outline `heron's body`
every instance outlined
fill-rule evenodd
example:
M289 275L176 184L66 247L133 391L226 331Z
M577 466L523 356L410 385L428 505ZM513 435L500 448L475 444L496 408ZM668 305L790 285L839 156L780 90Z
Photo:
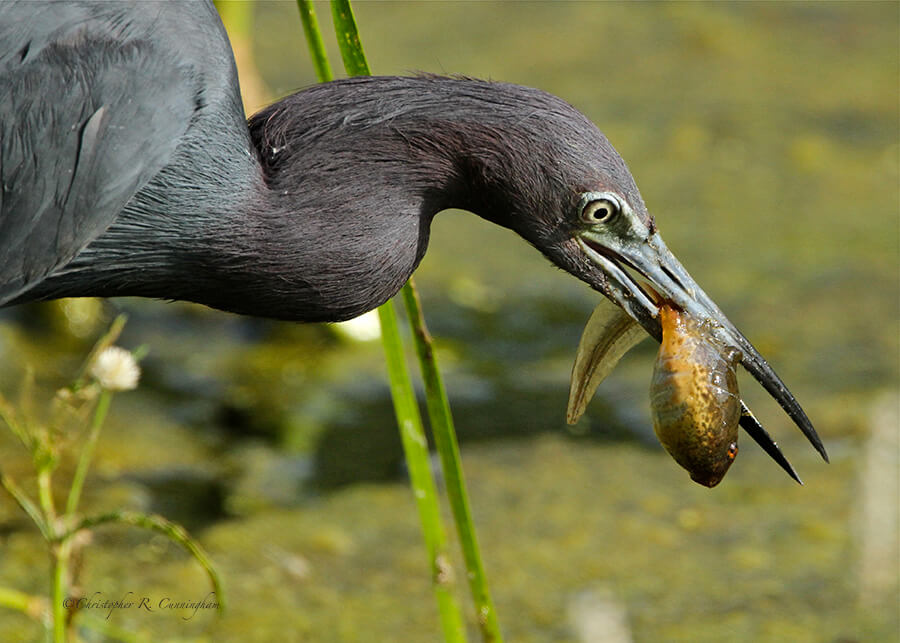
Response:
M189 207L211 189L239 194L253 176L237 169L241 159L251 168L249 136L240 137L241 123L234 67L217 61L231 61L231 53L213 8L205 3L173 4L153 3L0 3L0 149L0 174L3 184L0 219L0 301L53 295L82 294L73 289L101 289L135 269L141 255L155 253L157 263L178 250L172 245L209 224L208 213ZM128 226L127 219L136 230L124 247L93 248L71 266L71 261L112 227ZM70 275L29 296L27 292L62 270ZM179 209L186 215L177 221L177 236L162 220ZM190 161L198 171L189 177L171 169ZM149 277L159 278L158 269L142 264ZM216 133L228 133L217 141Z
M564 102L540 91L512 85L451 78L358 78L310 88L253 117L249 133L240 111L239 88L226 37L218 22L197 14L214 12L207 3L99 3L41 11L29 21L43 27L38 38L11 27L28 4L0 8L0 85L12 89L0 97L3 197L0 207L0 303L70 296L134 295L195 301L233 312L304 321L328 321L352 317L383 303L403 285L425 253L432 216L446 207L463 207L513 229L526 207L537 207L548 182L568 180L549 163L607 143L589 121ZM533 179L511 204L504 194L524 163ZM543 152L528 144L552 124L557 129ZM182 24L193 25L194 33L173 37ZM585 187L598 180L586 171ZM353 173L339 171L352 163Z
M703 320L742 351L744 364L782 404L818 448L822 446L799 406L765 361L696 284L666 248L624 162L599 130L567 102L533 88L461 78L354 78L316 86L279 101L245 122L232 53L224 30L211 2L5 2L0 3L0 306L57 297L130 295L193 301L232 312L300 321L329 321L349 318L382 304L403 285L425 253L432 216L449 207L463 208L516 232L556 264L609 297L652 335L660 337L657 306L622 268L626 264L643 274L664 297Z

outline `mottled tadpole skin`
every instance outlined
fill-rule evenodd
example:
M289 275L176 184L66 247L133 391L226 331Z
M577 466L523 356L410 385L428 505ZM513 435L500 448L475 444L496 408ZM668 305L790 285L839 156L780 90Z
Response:
M692 319L667 305L661 305L660 312L663 338L654 368L650 392L654 429L662 445L679 464L688 471L692 480L712 488L721 481L737 454L738 425L740 417L740 401L735 370L741 354L736 349L718 344Z

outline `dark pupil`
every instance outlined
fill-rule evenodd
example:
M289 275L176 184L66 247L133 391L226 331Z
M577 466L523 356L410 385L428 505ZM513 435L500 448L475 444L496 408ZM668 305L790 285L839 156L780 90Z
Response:
M608 208L601 206L596 209L594 215L596 219L601 220L607 217L609 213Z

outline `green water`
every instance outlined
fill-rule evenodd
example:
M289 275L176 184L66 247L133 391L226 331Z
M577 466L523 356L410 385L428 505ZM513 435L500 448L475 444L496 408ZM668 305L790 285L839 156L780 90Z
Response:
M461 212L441 214L417 278L432 331L436 335L458 427L477 526L503 629L509 641L576 641L571 607L580 595L602 595L623 610L634 641L895 641L898 634L896 578L874 598L861 595L867 551L862 475L872 465L863 456L880 400L895 408L898 379L898 242L900 14L897 3L360 3L356 13L375 72L445 71L539 86L572 102L596 121L627 161L668 244L697 280L778 370L814 421L833 459L826 466L750 377L742 378L742 393L800 472L806 486L796 486L748 440L724 482L712 491L696 486L653 440L646 400L654 347L647 342L625 358L573 431L564 424L568 372L580 331L598 297L512 235ZM231 608L226 615L115 610L109 620L154 640L232 641L433 641L439 631L414 505L403 474L378 345L348 343L325 327L272 324L186 306L128 300L113 303L132 316L121 343L150 346L141 389L116 397L83 504L94 509L124 506L161 512L193 529L224 575ZM84 591L199 600L208 591L201 571L175 547L132 529L96 531L80 576ZM27 362L50 388L65 382L100 328L73 306L48 305L4 312L0 320L0 391L14 396ZM293 3L260 3L254 52L263 77L276 97L314 82ZM46 591L47 557L34 531L5 496L0 496L0 584L38 594ZM0 612L0 640L39 640L41 630L13 612ZM27 462L6 432L0 432L0 466L25 480Z

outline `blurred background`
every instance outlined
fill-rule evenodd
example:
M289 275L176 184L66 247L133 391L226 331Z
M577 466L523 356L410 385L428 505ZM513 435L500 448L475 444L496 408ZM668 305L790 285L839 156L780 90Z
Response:
M671 250L775 367L811 417L832 456L827 466L752 378L741 373L742 394L798 470L806 486L795 484L744 435L740 456L720 487L698 487L663 451L652 434L647 395L655 347L649 340L631 352L603 385L579 425L564 424L568 378L580 332L599 295L551 265L516 236L462 212L443 212L434 223L431 246L416 276L449 389L480 541L501 623L509 641L773 641L814 642L897 641L898 632L898 314L900 310L898 93L900 7L895 3L358 2L355 11L374 74L453 73L520 83L558 94L590 116L625 158ZM206 610L186 621L178 615L116 610L110 620L151 640L232 641L432 641L440 634L414 503L405 476L379 344L344 326L286 324L243 318L187 304L131 300L70 300L0 311L0 393L15 400L28 367L33 368L44 400L69 380L88 349L117 311L130 315L120 344L148 347L141 387L115 398L86 489L85 509L124 507L154 511L184 524L205 545L225 579L231 609L221 618ZM316 82L294 2L219 3L236 48L247 112ZM114 597L125 593L199 600L208 590L201 568L169 541L130 528L98 529L82 563L82 587ZM48 558L37 532L5 495L0 497L0 585L45 595ZM30 458L0 427L0 467L11 475L27 478ZM41 629L14 612L2 612L0 640L38 640ZM340 69L327 4L317 6L336 72Z

